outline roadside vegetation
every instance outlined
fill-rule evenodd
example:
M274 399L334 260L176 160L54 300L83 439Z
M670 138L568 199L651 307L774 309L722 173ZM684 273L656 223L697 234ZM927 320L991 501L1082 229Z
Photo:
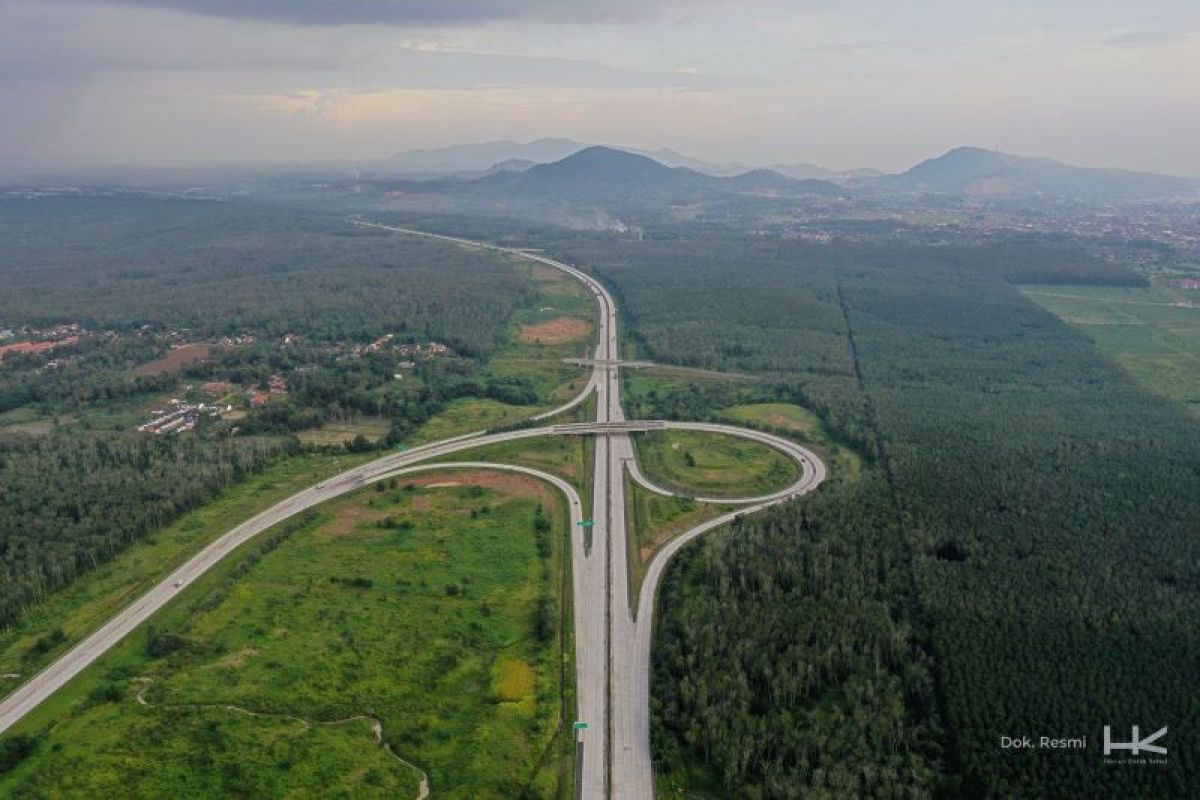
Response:
M820 418L812 412L795 403L749 403L721 409L715 414L719 420L765 431L794 440L807 446L818 454L826 465L829 480L857 480L863 468L863 457L853 449L845 446L831 437Z
M645 489L626 477L625 493L627 502L627 528L630 538L628 550L629 590L632 604L636 602L646 570L657 551L677 536L706 521L731 510L732 506L701 503L684 496L666 497Z
M239 484L223 489L217 496L172 523L144 537L33 606L0 632L0 692L6 694L52 661L142 593L150 588L209 542L263 510L328 475L348 469L366 458L361 455L308 453L280 460Z
M784 488L797 480L799 468L788 456L762 443L738 437L699 431L666 430L640 433L633 436L639 463L646 478L660 487L688 496L731 497L759 496Z
M55 795L128 797L270 795L327 786L332 796L415 797L422 771L435 797L569 797L573 750L570 745L571 667L563 623L567 619L566 510L558 494L534 480L502 473L446 471L389 481L331 502L250 542L21 724L15 733L32 737L37 746L0 779L0 794L19 798Z
M587 436L547 436L504 442L458 452L439 460L448 461L481 461L520 465L540 470L563 478L580 490L582 499L583 489L592 479L591 447L584 447L592 438Z

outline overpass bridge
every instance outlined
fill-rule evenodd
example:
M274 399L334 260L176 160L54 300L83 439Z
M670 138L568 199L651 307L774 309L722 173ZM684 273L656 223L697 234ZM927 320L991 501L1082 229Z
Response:
M580 366L594 366L609 368L618 368L623 367L636 369L657 366L654 362L647 361L633 360L601 359L563 359L564 363Z
M667 427L665 422L661 420L594 422L563 424L552 426L551 433L555 434L578 435L607 434L626 434L631 433L663 430Z

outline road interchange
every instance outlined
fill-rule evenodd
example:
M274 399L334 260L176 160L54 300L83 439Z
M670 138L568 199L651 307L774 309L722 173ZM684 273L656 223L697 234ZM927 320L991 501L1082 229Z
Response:
M825 466L814 453L787 439L764 432L720 424L674 421L626 421L621 403L616 305L606 289L584 271L538 253L358 220L357 225L493 251L552 267L576 278L591 292L598 308L598 339L593 358L580 362L593 368L581 392L566 403L530 418L529 423L547 420L577 407L596 395L595 421L581 424L528 427L493 433L473 432L384 456L295 494L222 535L31 679L0 701L0 735L17 723L234 550L258 534L307 509L380 480L412 472L470 467L515 471L550 483L567 498L572 543L573 613L576 653L577 718L589 726L578 734L577 797L590 800L654 797L649 735L649 681L654 601L658 585L671 557L689 542L745 513L751 513L812 491L825 479ZM636 601L631 599L628 571L628 538L626 527L625 474L649 491L668 496L676 494L649 481L639 469L630 433L644 429L693 430L747 438L777 449L798 463L798 478L789 486L764 496L737 498L695 497L699 502L739 505L739 509L694 527L670 541L651 558ZM480 461L422 463L465 451L516 440L561 435L595 436L592 507L594 522L590 548L580 533L583 507L575 488L560 478L526 467Z

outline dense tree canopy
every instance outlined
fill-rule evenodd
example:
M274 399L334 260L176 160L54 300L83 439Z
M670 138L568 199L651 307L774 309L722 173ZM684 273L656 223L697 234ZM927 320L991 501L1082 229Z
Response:
M284 451L285 445L278 440L242 438L208 441L190 437L148 437L111 434L72 435L58 434L38 437L0 436L0 627L11 623L27 608L88 569L111 558L124 547L207 500L224 487L241 480Z
M1171 726L1174 755L1198 723L1200 593L1200 430L1180 409L1136 387L1084 337L1025 299L1008 281L1140 283L1140 278L1067 248L1006 244L961 246L785 242L734 238L564 244L563 249L617 286L647 357L699 366L774 372L848 443L874 450L879 473L855 486L827 487L797 510L781 508L718 537L686 558L665 589L654 697L659 710L655 739L663 771L685 762L705 764L727 785L778 798L797 791L773 780L782 770L804 786L840 792L829 780L861 781L864 762L881 774L901 747L941 775L891 773L889 785L857 783L860 793L886 795L901 781L958 796L1187 796L1200 790L1196 766L1173 756L1168 768L1119 769L1105 766L1098 747L1103 726ZM941 750L865 734L851 747L820 716L836 708L868 714L889 696L886 678L929 668L938 703L895 689L896 704L877 723L904 718L913 731L943 730ZM1087 751L1014 753L1000 749L1000 735L1089 736ZM868 658L888 624L912 633L898 663ZM829 543L831 584L802 579L813 558L815 530ZM871 570L853 555L865 545L879 556L903 560L904 569ZM793 718L747 698L778 695L786 687ZM819 610L829 622L790 620L788 607ZM800 747L784 761L776 745L786 740ZM894 576L911 573L911 594ZM795 692L797 670L811 678ZM808 725L815 738L787 730ZM837 730L868 731L862 722ZM862 701L842 707L847 692Z

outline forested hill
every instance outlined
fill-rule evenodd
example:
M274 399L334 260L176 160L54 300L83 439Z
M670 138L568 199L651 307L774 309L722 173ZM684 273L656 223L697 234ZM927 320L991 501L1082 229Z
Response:
M655 744L661 776L701 767L724 791L741 797L878 796L928 792L953 797L1182 797L1200 795L1200 770L1186 758L1199 728L1200 584L1200 431L1181 409L1138 388L1078 333L1025 299L1006 279L1013 269L1050 279L1091 260L1056 249L944 248L685 239L667 242L573 244L565 249L617 287L647 356L660 360L781 373L840 434L876 455L875 465L859 483L827 487L797 507L774 509L687 552L664 589L654 685ZM1121 768L1105 765L1097 747L1104 724L1125 731L1134 723L1144 731L1171 726L1167 767ZM1013 753L999 748L1000 735L1088 736L1086 751Z

